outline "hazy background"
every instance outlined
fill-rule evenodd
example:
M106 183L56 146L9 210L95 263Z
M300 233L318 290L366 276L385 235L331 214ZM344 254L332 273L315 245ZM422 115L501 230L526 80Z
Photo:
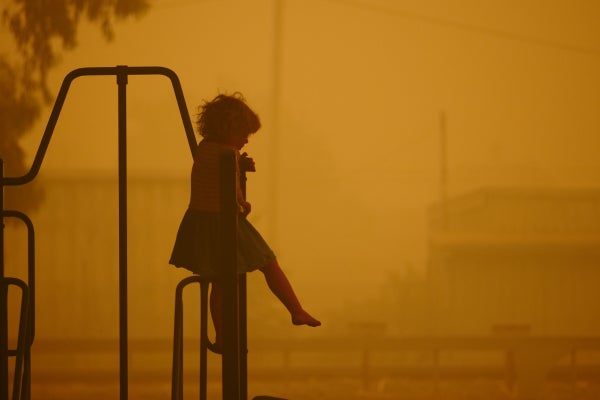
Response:
M440 114L446 114L448 194L452 196L489 185L560 186L597 186L600 173L599 142L600 64L599 6L593 1L560 2L510 1L499 3L427 1L411 2L294 1L282 2L281 37L274 38L275 1L178 1L155 1L149 13L139 20L116 25L116 42L106 44L94 29L82 33L78 49L67 55L49 80L56 92L66 72L82 66L157 65L172 68L180 77L191 114L200 102L222 92L241 91L263 119L263 128L250 142L246 150L257 160L258 172L250 177L249 199L254 203L254 219L297 280L341 287L347 279L377 282L386 271L411 267L422 271L425 263L425 206L440 199ZM116 170L116 86L114 78L83 78L74 82L43 168L46 173L82 173ZM191 163L169 82L164 78L132 77L128 86L129 165L132 173L186 176ZM43 118L27 143L33 155L47 119ZM312 249L311 245L340 249L330 257ZM350 270L348 263L362 257L363 265Z
M180 78L191 115L199 104L219 93L241 91L263 121L263 128L251 138L246 150L256 160L257 172L249 177L248 199L254 205L250 219L271 243L307 309L323 319L324 326L316 331L301 331L302 337L347 332L352 321L382 322L393 326L394 316L380 306L386 298L397 298L399 276L426 276L428 260L427 209L445 195L450 198L487 187L564 188L597 188L600 183L600 23L600 4L592 0L562 1L343 1L311 0L279 2L281 13L276 12L277 1L215 1L157 0L143 17L115 26L116 41L107 44L95 28L83 25L78 46L50 73L49 86L56 93L66 73L78 67L126 65L133 66L156 65L172 68ZM146 292L162 288L164 296L153 300L162 309L132 312L133 336L170 337L173 284L187 274L166 265L175 232L187 203L187 183L191 158L170 84L164 77L130 77L128 87L128 125L129 169L131 178L178 181L174 196L154 209L168 209L173 218L154 220L133 214L130 224L132 252L145 253L143 234L158 232L161 247L152 251L152 272L143 265L132 265L132 307L144 308ZM115 178L117 165L117 89L115 77L78 78L72 85L42 168L43 180ZM82 231L107 229L108 242L96 243L99 254L114 253L116 219L101 226L81 226ZM297 328L288 327L286 312L275 304L268 309L278 329L270 335L299 335ZM50 114L49 106L24 143L32 159ZM251 288L262 305L274 303L259 276L251 276ZM98 294L100 301L115 305L114 287ZM61 336L60 329L48 322L49 336ZM53 212L48 203L39 210L40 218ZM83 199L83 206L102 207L91 198ZM145 318L136 332L136 314ZM93 336L111 335L102 327ZM40 277L38 288L43 294L45 281ZM443 154L442 134L448 143Z

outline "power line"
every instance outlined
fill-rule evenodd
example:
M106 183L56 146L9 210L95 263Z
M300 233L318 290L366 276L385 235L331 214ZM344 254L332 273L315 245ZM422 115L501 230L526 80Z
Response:
M459 30L467 31L489 36L493 36L510 40L566 51L592 55L600 56L600 49L587 46L568 44L533 36L529 36L473 24L466 23L438 17L434 17L404 10L395 9L379 4L371 4L360 1L348 0L322 0L327 2L345 5L376 12L381 14L419 21L433 25L445 26Z
M206 3L215 1L217 0L174 0L176 1L170 0L151 0L151 9L162 9L177 8L200 4L201 3Z
M498 37L503 39L516 41L559 50L591 55L600 56L600 49L588 46L565 43L539 37L525 35L493 28L437 17L430 16L414 12L392 8L382 4L375 4L352 0L321 0L326 2L348 6L366 10L390 16L419 21L433 25L443 26L459 30L473 32L483 35ZM216 1L217 0L173 0L175 1L163 0L161 1L155 0L152 3L153 7L159 9L184 7L204 3Z

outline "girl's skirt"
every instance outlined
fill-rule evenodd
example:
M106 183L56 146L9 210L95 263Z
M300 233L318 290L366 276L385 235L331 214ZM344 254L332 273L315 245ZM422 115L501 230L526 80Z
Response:
M206 212L188 209L185 214L180 225L170 260L170 264L187 269L209 280L215 280L220 276L219 255L220 215L215 212ZM238 272L242 273L264 268L275 260L275 255L260 234L241 213L238 220L237 245L237 262Z

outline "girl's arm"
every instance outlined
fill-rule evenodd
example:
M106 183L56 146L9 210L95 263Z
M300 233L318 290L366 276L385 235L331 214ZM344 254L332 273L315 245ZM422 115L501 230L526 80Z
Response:
M249 171L255 171L255 167L253 159L247 156L247 153L239 154L239 152L236 152L237 159L238 161L236 166L237 170L237 200L240 207L242 213L246 216L251 212L251 204L246 200L243 192L241 186L241 179L242 173Z

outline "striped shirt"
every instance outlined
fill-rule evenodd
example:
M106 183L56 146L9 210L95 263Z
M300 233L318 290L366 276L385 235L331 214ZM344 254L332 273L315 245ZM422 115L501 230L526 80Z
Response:
M238 150L233 147L204 139L198 144L195 155L195 159L191 173L191 192L189 208L195 210L211 212L220 212L220 157L223 153L235 151L236 159L236 188L238 204L241 204L243 200L240 184L239 161L240 154Z

